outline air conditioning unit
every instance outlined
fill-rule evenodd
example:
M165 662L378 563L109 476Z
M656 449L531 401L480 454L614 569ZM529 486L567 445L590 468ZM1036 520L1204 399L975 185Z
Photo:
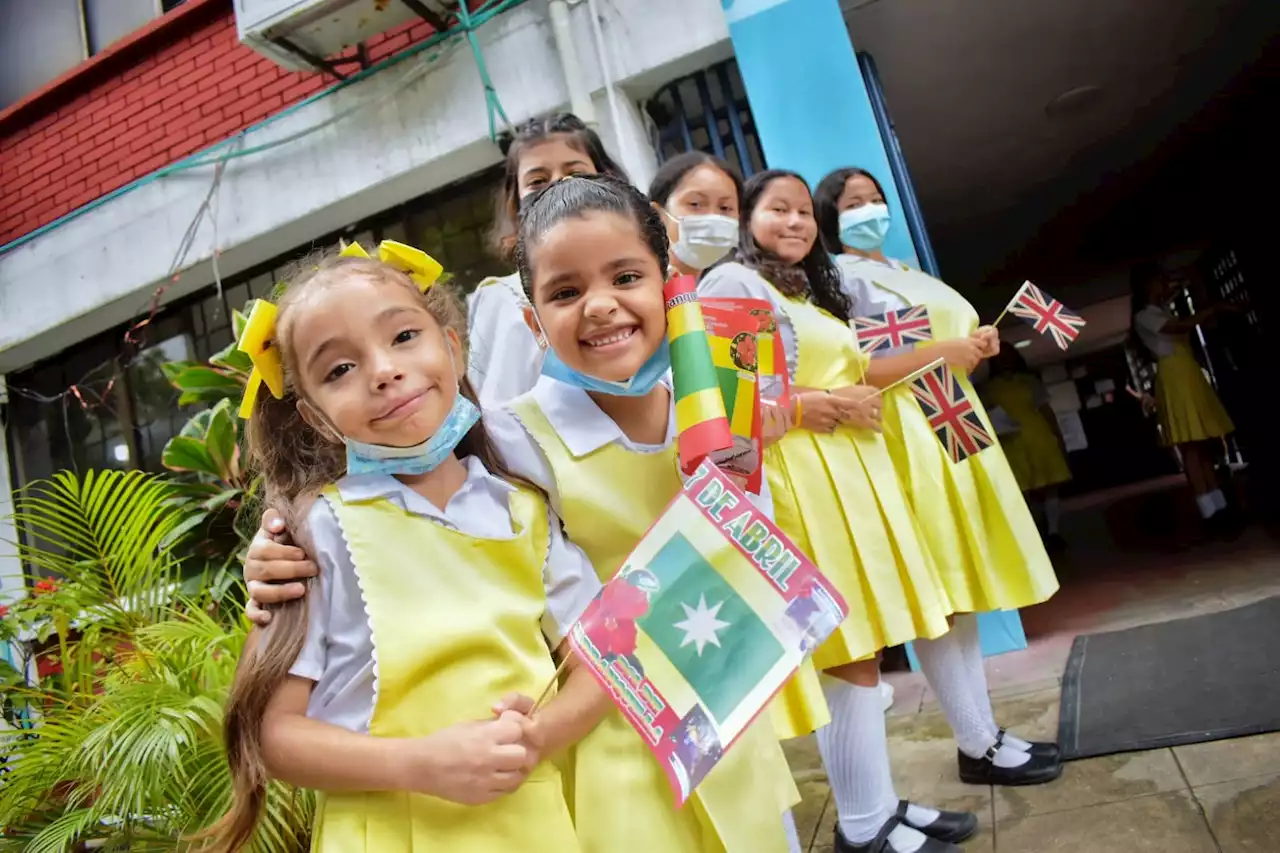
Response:
M456 0L235 0L235 13L239 38L242 43L288 70L295 71L333 70L326 60L359 43L411 20L426 20L439 30L446 29L457 6Z

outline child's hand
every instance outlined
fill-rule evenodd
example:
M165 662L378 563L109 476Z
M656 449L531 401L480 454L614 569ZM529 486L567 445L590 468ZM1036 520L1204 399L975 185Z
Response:
M545 748L545 734L534 712L535 701L526 695L514 692L508 694L493 706L494 715L500 719L509 719L520 725L523 733L522 742L528 752L526 763L529 772L541 761Z
M781 439L792 426L792 421L789 409L778 405L773 401L761 400L762 447L767 448Z
M971 338L977 341L981 347L981 357L988 360L999 354L1001 345L998 331L994 326L985 325L979 327L972 333Z
M504 712L500 719L457 724L417 741L421 748L410 760L411 770L406 789L467 805L481 805L495 800L518 789L536 762L530 764L530 750L524 745L525 729L519 721L524 718L513 712Z
M880 431L883 401L875 387L863 385L854 385L836 389L833 393L847 403L846 412L841 422L856 428Z
M936 345L937 354L943 358L949 366L963 370L965 375L972 373L985 356L984 353L988 347L988 341L976 337L946 340ZM998 338L996 345L998 352Z
M799 416L795 419L798 426L814 432L829 433L834 432L835 428L845 421L854 404L847 400L829 391L811 391L795 397L800 407Z
M263 515L260 528L249 549L244 566L244 575L250 597L246 605L246 614L251 621L260 626L266 626L272 618L267 606L302 597L307 590L300 579L316 576L318 569L302 549L281 543L288 538L284 523L276 510L268 509Z

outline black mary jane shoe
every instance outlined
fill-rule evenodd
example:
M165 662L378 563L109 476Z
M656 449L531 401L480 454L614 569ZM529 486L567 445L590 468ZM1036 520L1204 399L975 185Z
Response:
M927 825L916 824L908 818L908 801L900 800L896 815L899 821L929 837L944 842L958 844L968 839L977 832L979 824L976 814L969 812L960 812L935 809L939 813L939 817Z
M993 763L998 747L992 746L982 758L975 759L957 751L960 780L966 784L1008 786L1025 786L1043 784L1057 779L1062 774L1062 764L1059 758L1051 758L1029 754L1029 760L1018 767L998 767Z
M1060 760L1060 749L1058 744L1053 742L1029 742L1031 747L1029 751L1032 756L1056 760ZM1008 733L1006 729L1001 728L998 733L995 748L998 750L1003 743L1005 738Z
M885 822L875 839L864 845L855 845L849 842L843 836L837 823L835 830L834 853L900 853L889 840L889 835L903 822L896 815ZM954 844L926 836L924 844L918 849L917 853L962 853L962 849Z

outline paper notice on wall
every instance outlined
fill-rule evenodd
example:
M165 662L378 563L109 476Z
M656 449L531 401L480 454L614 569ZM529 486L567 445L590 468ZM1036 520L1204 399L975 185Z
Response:
M1063 439L1065 448L1069 452L1073 452L1087 449L1088 443L1082 421L1077 410L1063 411L1055 409L1055 413Z
M1074 412L1080 410L1082 403L1075 382L1069 380L1048 385L1046 389L1048 394L1051 407L1057 412Z

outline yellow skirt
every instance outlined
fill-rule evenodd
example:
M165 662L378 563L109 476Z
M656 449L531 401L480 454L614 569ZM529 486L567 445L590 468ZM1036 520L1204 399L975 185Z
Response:
M1055 573L1017 481L999 443L954 464L909 389L900 387L885 394L884 433L893 461L951 601L957 612L978 612L1025 607L1048 599L1058 588ZM966 378L957 378L993 436L992 429L975 391Z
M1179 341L1173 354L1159 359L1156 382L1156 398L1162 444L1168 446L1224 437L1235 430L1234 424L1206 377L1187 343Z
M797 672L782 688L768 709L777 738L782 741L811 734L831 722L830 712L819 679L819 675L812 658L805 661Z
M569 759L572 764L571 811L581 853L651 853L668 850L683 853L784 853L788 848L780 815L800 800L783 753L767 720L753 724L701 784L693 797L680 809L675 808L675 798L659 764L637 733L617 711L611 712L599 726L571 749Z
M938 573L922 543L919 530L904 498L885 444L876 433L841 428L831 435L796 429L766 451L766 469L775 506L776 523L834 584L849 606L849 615L812 657L817 669L826 669L869 658L883 648L946 633L952 607Z
M535 853L577 853L582 850L568 809L560 777L551 764L543 763L516 792L484 805L468 806L408 792L322 793L318 805L311 848L318 853L410 853L427 850L448 853L473 853L486 850L529 850Z
M1034 418L1028 418L1020 422L1020 431L1000 438L1000 443L1020 488L1024 492L1048 487L1069 481L1072 477L1063 449L1052 429L1037 412Z

